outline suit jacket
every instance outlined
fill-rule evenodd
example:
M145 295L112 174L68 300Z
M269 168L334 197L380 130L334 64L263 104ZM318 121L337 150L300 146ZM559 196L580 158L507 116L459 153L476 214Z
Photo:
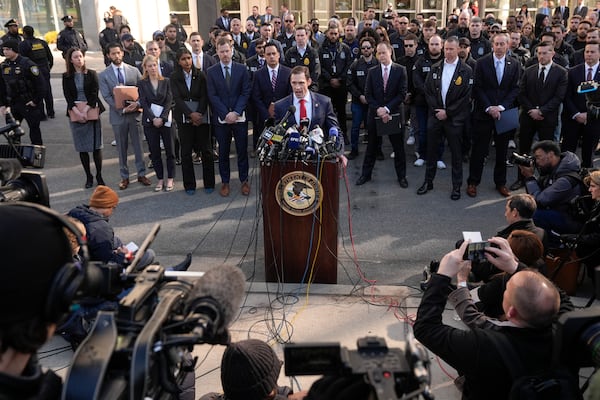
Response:
M582 112L587 112L586 101L585 94L581 94L577 93L577 89L580 83L586 81L587 70L588 66L584 63L574 67L568 71L568 78L567 93L564 102L564 114L565 118L570 119L577 113ZM600 82L600 68L598 68L594 77L593 77L596 82Z
M313 92L309 92L312 104L312 118L309 125L309 130L313 130L317 124L322 128L325 135L328 135L329 129L333 127L340 127L330 99L329 97ZM278 121L283 118L290 106L294 104L294 95L289 95L275 103L275 119ZM296 121L294 113L287 120L288 126L299 124L299 121Z
M564 7L564 10L561 14L560 6L559 6L555 8L554 13L553 15L557 15L561 16L561 21L566 21L569 19L570 13L569 7L567 6Z
M424 90L426 101L431 112L435 109L445 109L448 117L448 122L454 122L461 123L470 117L470 113L471 109L470 104L472 92L473 78L473 73L471 68L459 59L446 96L446 105L443 104L441 93L441 82L444 63L444 59L431 66L431 70L427 75Z
M585 18L587 15L588 11L588 7L586 6L582 6L579 10L578 7L575 7L574 11L574 15L579 15L583 18Z
M170 78L170 77L173 72L174 68L172 64L168 62L164 61L160 61L160 65L161 75L166 78ZM138 68L143 75L143 66L140 64Z
M512 108L516 106L516 100L519 93L519 85L522 69L518 61L514 57L506 56L504 62L504 69L501 81L499 85L497 81L495 62L493 54L488 54L477 61L474 74L473 98L475 103L474 118L479 119L487 119L492 117L484 111L489 107L500 105L507 109Z
M194 111L200 112L204 116L208 111L208 97L206 77L204 73L192 66L192 82L189 90L186 85L183 71L179 67L173 74L171 80L171 88L175 105L174 110L174 119L179 123L190 119L190 114ZM192 110L186 105L185 101L197 101L199 104L198 110Z
M108 104L110 109L109 118L110 124L117 125L124 123L128 115L124 115L121 113L122 107L116 107L113 95L113 89L118 85L118 81L111 64L103 71L99 74L99 81L100 91L104 99ZM125 85L130 86L137 86L141 78L141 74L137 68L123 62L121 65L124 71L125 77ZM131 114L135 115L136 119L141 120L141 113L136 112Z
M408 87L407 74L405 67L393 62L390 67L386 89L384 93L383 86L382 68L380 64L369 69L365 86L365 94L369 107L368 119L375 118L377 108L382 107L387 107L391 114L400 112L402 117L401 107L406 96Z
M231 26L231 18L226 18L227 22L228 22L226 27L225 24L223 20L223 17L220 16L216 19L215 24L217 26L222 30L229 31Z
M568 81L566 69L553 62L547 75L543 86L541 88L538 82L539 68L539 64L533 65L526 69L521 79L519 97L519 102L525 112L538 107L544 116L544 119L553 120L558 117L558 109L566 94Z
M142 121L142 125L153 126L152 120L156 117L162 118L165 123L167 121L172 107L172 99L173 99L169 77L163 79L158 81L158 86L155 94L155 92L149 79L144 79L139 82L138 87L140 98L139 102L143 110ZM152 103L163 107L161 114L157 116L152 112L151 107Z
M229 87L227 86L221 65L222 64L218 63L208 69L206 73L207 77L208 97L211 108L211 114L213 117L213 124L217 124L219 119L224 120L226 115L230 112L236 112L239 116L245 111L249 98L251 90L251 86L248 73L244 65L233 62L231 64L231 78Z
M292 93L290 82L291 69L283 65L279 64L275 89L272 87L270 71L268 67L265 67L256 72L254 75L252 91L254 103L260 120L266 120L269 116L268 109L271 103L274 103Z
M105 110L104 106L98 97L99 85L98 75L97 75L96 71L88 69L84 75L84 92L88 105L93 108L97 106L100 108L100 113ZM67 110L71 109L75 106L75 102L77 99L77 89L75 83L74 75L69 76L64 72L62 80L62 84L64 96L67 103ZM67 112L68 117L68 111Z

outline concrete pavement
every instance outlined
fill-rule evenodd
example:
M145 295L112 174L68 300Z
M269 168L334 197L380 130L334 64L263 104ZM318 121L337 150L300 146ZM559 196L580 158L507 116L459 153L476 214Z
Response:
M184 193L180 179L176 178L176 190L171 193L153 193L152 188L133 183L127 190L118 191L119 174L116 149L109 144L113 136L106 112L102 117L104 141L104 178L107 184L118 192L121 200L110 222L123 241L141 243L153 223L160 222L161 231L152 246L161 264L170 265L182 260L187 252L193 253L192 271L203 271L227 263L240 266L247 276L249 292L238 318L231 328L234 340L250 337L270 341L283 359L280 343L287 341L337 341L354 350L357 338L368 335L384 336L391 348L401 346L420 300L418 285L423 267L452 248L463 231L481 231L484 238L493 235L504 223L504 199L495 192L491 171L493 160L486 166L478 197L469 199L465 193L459 201L450 201L451 182L449 169L438 170L433 191L418 197L416 191L423 181L425 169L412 167L414 146L406 146L409 189L400 189L390 160L391 145L384 139L385 161L377 162L372 181L358 187L353 184L359 176L365 147L361 146L361 156L349 163L340 184L338 252L338 285L264 284L264 260L261 201L259 194L259 164L251 158L250 182L253 189L249 197L241 196L234 155L232 159L232 196L221 198L217 191L209 195L200 190L192 197ZM60 53L55 52L56 65L52 72L52 84L55 98L56 118L42 123L42 135L47 148L45 172L51 196L51 206L59 212L66 212L76 205L87 202L92 190L83 189L85 177L73 147L62 94L60 75L64 69ZM197 395L219 389L219 363L222 347L196 346L196 352L202 362L197 369ZM457 375L450 367L441 368L431 353L434 394L441 399L460 399L451 379ZM42 362L65 373L71 352L60 350L61 342L57 338L44 350L55 349ZM104 70L101 54L89 52L86 57L87 66L98 71ZM452 311L447 311L443 321L459 326ZM299 379L305 389L315 377ZM517 171L509 167L509 183L514 180ZM586 297L590 287L583 287L581 295ZM464 181L468 174L468 165L464 164ZM448 151L443 158L450 165ZM196 177L202 176L198 165ZM148 175L155 182L154 172ZM290 384L282 378L280 384Z

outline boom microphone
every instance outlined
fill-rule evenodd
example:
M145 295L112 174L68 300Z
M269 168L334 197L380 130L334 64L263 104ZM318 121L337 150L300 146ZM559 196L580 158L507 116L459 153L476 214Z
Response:
M199 335L205 343L216 344L228 339L226 329L240 308L245 291L245 276L240 268L230 265L224 265L210 270L199 280L195 284L189 295L189 302L186 308L189 314L194 314L193 318L198 319L194 333Z
M296 108L293 104L289 106L286 112L279 122L277 123L280 124L285 124L285 123L290 116L296 112Z

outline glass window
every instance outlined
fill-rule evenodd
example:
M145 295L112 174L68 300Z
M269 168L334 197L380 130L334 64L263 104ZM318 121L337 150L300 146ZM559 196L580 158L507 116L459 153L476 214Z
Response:
M221 0L221 7L219 8L224 8L228 10L230 18L240 18L241 14L240 9L241 9L239 0ZM176 1L186 1L187 3L187 0L174 0Z

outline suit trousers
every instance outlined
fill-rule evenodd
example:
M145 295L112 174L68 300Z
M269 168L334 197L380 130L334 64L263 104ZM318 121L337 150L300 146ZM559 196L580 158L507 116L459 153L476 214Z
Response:
M600 135L600 120L596 120L588 119L587 124L581 124L569 117L563 119L562 139L561 146L561 151L570 151L575 153L577 148L577 144L580 137L582 138L582 144L581 155L582 167L589 168L593 167L592 156Z
M419 158L426 160L428 156L427 143L427 133L429 110L428 106L416 106L416 113L418 132L417 151L419 154ZM442 140L439 145L438 151L436 155L435 160L442 160L444 149L444 141Z
M145 163L144 162L142 146L142 129L141 122L136 119L137 113L131 113L123 116L123 123L114 125L112 125L115 137L119 159L120 175L122 179L129 179L129 173L127 161L128 153L128 147L130 141L131 143L135 157L135 165L137 170L138 178L146 175Z
M46 84L46 91L44 96L44 100L46 112L47 116L54 116L55 114L53 99L52 87L50 80L51 76L50 74L50 70L47 66L45 67L40 67L39 69L41 76L42 74L43 79Z
M344 82L340 88L325 87L319 92L326 96L330 97L332 104L338 120L339 126L343 133L346 135L347 129L347 121L346 108L348 93Z
M167 178L175 178L175 159L173 149L173 140L171 127L161 126L163 127L158 128L152 125L144 125L144 130L148 143L154 170L158 179L164 179L164 167L160 143L161 139L162 139L164 147L166 162Z
M425 182L433 182L437 169L437 154L440 146L446 137L451 152L452 168L452 181L453 187L461 187L463 177L462 164L462 140L464 125L464 121L458 122L448 119L441 121L433 116L430 116L427 124L428 128L427 135L427 156Z
M470 164L470 173L467 182L469 184L480 185L485 157L488 153L492 136L495 143L495 149L494 182L496 186L502 186L506 185L506 160L509 138L512 137L511 132L506 132L498 135L495 131L495 122L491 117L484 120L477 119L473 120L473 126L475 130L473 137L473 143Z
M377 135L376 124L374 118L369 118L368 125L368 142L362 169L362 176L371 177L379 147L378 143L381 143L381 137ZM399 134L389 135L389 139L395 154L394 161L394 166L398 180L406 177L406 162L404 144L404 134L405 126L403 124Z
M193 161L192 158L192 151L196 150L197 154L201 154L204 185L204 188L214 188L215 184L214 163L210 130L210 125L204 124L197 126L182 123L178 125L179 136L181 145L181 155L182 177L185 190L196 189L196 181Z
M245 182L248 178L249 165L247 148L248 146L248 122L243 123L227 124L221 124L217 123L213 126L215 136L219 145L219 172L221 177L222 183L229 183L230 179L230 165L229 160L231 141L234 137L237 156L238 172L240 181Z

